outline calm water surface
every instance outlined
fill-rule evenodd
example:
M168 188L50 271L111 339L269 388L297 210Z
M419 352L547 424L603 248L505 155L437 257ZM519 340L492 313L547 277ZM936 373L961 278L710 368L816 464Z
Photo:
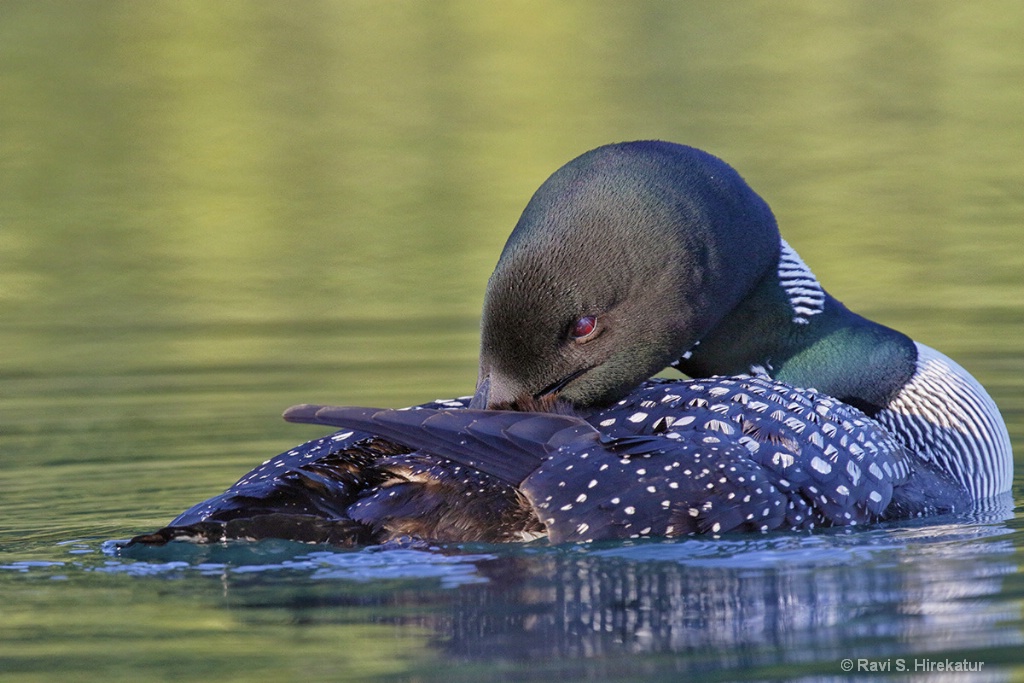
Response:
M323 432L281 422L281 409L300 402L401 406L472 391L482 290L502 244L534 188L567 159L607 141L655 137L701 146L729 160L772 203L785 235L832 292L850 307L948 353L981 379L1003 410L1017 452L1024 452L1024 10L1016 2L528 3L423 2L161 3L11 1L0 5L0 675L5 681L222 680L712 680L1019 680L1024 678L1024 517L1015 509L864 530L611 545L337 549L277 542L211 548L182 545L118 555L112 541L163 525L182 509L221 491L258 462ZM976 674L940 674L945 660L985 664Z

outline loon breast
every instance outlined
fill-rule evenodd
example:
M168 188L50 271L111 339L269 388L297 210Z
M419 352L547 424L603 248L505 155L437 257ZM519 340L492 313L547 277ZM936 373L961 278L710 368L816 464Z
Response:
M1010 490L1013 477L1012 450L1007 429L994 402L982 386L963 368L945 355L916 341L918 356L915 373L889 404L876 415L877 420L920 458L932 463L947 472L978 501L994 498Z

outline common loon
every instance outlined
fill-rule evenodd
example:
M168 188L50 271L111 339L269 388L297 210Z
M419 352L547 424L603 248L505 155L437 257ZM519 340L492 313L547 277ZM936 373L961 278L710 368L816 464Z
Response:
M825 291L811 271L780 235L770 208L727 163L695 148L656 140L604 145L559 168L535 193L507 242L485 292L478 381L475 395L399 410L295 406L285 418L346 428L271 459L221 494L184 512L167 527L132 542L278 537L346 544L378 543L407 536L443 541L509 541L547 536L552 542L847 525L960 510L1010 490L1013 458L1005 425L988 393L965 370L939 352L850 311ZM692 379L648 379L670 365Z

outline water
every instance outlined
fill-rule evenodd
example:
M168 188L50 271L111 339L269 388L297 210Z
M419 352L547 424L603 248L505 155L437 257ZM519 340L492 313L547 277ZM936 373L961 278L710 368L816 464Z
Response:
M300 402L401 406L472 390L478 319L485 279L528 196L556 167L585 150L615 140L658 137L703 147L732 162L771 204L789 241L845 304L945 352L973 372L1001 406L1017 451L1024 443L1024 351L1022 283L1024 12L1016 3L869 2L482 4L470 2L323 3L31 2L0 5L0 596L0 670L5 680L687 680L842 680L847 657L863 680L1016 680L1024 637L1021 515L938 519L868 530L572 547L401 547L349 551L284 543L153 549L119 556L109 541L161 526L189 505L219 492L258 462L322 432L279 421L281 409ZM933 668L946 660L985 663L977 674L942 674Z

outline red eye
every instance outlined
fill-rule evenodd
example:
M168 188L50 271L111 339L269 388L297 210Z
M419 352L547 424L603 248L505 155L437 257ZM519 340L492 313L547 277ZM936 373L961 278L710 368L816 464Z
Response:
M572 337L577 341L582 341L591 337L597 331L597 320L595 316L588 315L582 317L575 323L571 332Z

